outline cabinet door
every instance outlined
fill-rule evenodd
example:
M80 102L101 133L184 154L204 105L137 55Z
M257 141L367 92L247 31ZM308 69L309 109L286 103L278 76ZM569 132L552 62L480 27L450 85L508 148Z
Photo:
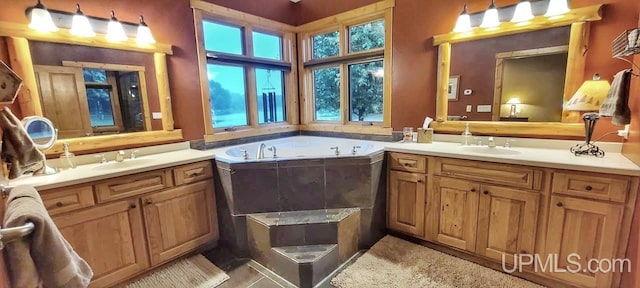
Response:
M64 214L53 218L60 231L75 250L93 268L94 276L91 283L91 287L109 287L149 267L144 238L141 210L136 200L122 201L94 208Z
M479 203L477 246L476 253L500 261L504 258L508 263L513 264L513 254L530 254L534 253L539 200L540 194L508 188L486 185L482 185Z
M424 234L424 224L426 177L424 174L415 174L406 172L390 171L389 178L389 199L388 228L394 230L422 237Z
M619 237L619 228L623 211L623 206L619 205L572 198L568 197L552 196L551 201L545 252L549 255L557 255L557 267L561 269L574 269L578 267L573 263L579 263L581 270L575 273L558 273L547 272L552 276L583 287L610 287L612 279L612 273L604 273L600 272L592 273L582 270L587 268L590 259L614 259Z
M477 218L478 210L478 198L479 184L473 182L450 178L442 177L434 177L434 188L428 192L434 194L429 197L429 214L427 217L429 222L428 229L429 238L440 243L455 247L461 249L475 252Z
M143 198L146 227L152 265L162 263L189 252L202 245L218 239L218 228L216 208L214 193L213 180L209 179L197 183L181 186L148 196Z
M82 68L71 67L34 65L34 69L42 102L43 114L53 122L58 130L58 137L63 138L71 138L89 136L93 134L90 117ZM74 111L72 114L67 111Z

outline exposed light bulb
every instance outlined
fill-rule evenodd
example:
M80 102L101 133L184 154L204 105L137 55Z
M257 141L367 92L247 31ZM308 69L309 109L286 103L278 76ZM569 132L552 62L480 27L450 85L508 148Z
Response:
M569 12L570 10L568 6L567 0L549 0L549 5L547 11L544 16L549 17L558 16Z
M453 32L467 32L471 30L470 16L467 11L467 6L465 3L463 10L459 16L457 20L456 24L453 30Z
M145 22L143 16L140 16L140 22L137 30L137 34L136 43L139 45L147 45L151 44L156 43L156 41L153 36L148 26Z
M516 6L513 18L512 17L511 22L521 22L528 21L534 18L533 13L532 15L531 3L527 0L521 0Z
M80 9L80 5L76 3L76 12L73 17L72 22L72 27L70 33L77 36L86 37L93 37L97 34L93 30L91 26L87 17L83 13Z
M485 28L490 28L498 26L500 23L498 15L498 12L495 5L494 0L492 0L491 4L488 9L484 12L483 20L480 26L480 27Z
M37 31L45 33L48 32L55 32L59 30L57 26L54 23L50 14L40 0L38 2L31 10L31 21L28 27Z
M128 38L125 33L124 29L122 25L115 16L115 14L113 10L111 12L111 17L109 23L108 22L107 33L106 38L111 41L118 42L126 41Z

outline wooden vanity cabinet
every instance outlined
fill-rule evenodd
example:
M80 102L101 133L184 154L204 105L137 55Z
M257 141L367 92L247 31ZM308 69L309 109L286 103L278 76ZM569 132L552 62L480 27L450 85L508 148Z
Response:
M178 257L194 251L199 248L212 243L219 238L214 189L212 174L207 172L212 170L209 160L170 168L157 170L103 180L92 183L40 191L46 205L53 216L52 218L63 235L80 256L87 261L95 272L90 287L111 287ZM206 172L186 173L187 179L174 180L192 169Z
M421 238L424 237L425 202L427 182L426 167L426 157L420 156L396 153L389 153L389 165L391 170L388 173L388 211L387 224L388 228L400 232Z

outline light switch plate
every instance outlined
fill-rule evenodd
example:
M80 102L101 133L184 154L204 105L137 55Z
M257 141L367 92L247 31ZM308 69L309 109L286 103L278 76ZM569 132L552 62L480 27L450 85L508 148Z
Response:
M492 106L493 105L477 105L477 109L476 111L480 113L484 113L491 112Z
M152 112L152 118L155 119L162 119L162 113L160 112Z
M466 112L470 113L471 111L472 113L472 105L466 105Z

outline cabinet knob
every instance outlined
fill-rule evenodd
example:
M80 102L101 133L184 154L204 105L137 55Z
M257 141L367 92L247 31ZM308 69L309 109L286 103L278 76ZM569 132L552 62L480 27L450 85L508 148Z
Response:
M417 179L417 183L423 183L423 180L419 179L418 181Z
M584 188L588 191L590 191L594 188L593 187L588 185L589 186L587 186Z
M529 253L525 250L521 250L520 253L521 254L527 254Z
M477 189L473 188L469 190L472 192L476 192L476 190Z
M486 190L482 193L485 195L488 195L489 193L490 192Z
M138 206L135 204L131 204L130 207L130 209L134 209Z
M61 207L65 205L61 202L57 202L55 205L58 207Z
M153 204L153 201L150 199L148 199L144 202L148 205Z
M563 203L561 202L557 202L556 205L558 207L563 207Z

